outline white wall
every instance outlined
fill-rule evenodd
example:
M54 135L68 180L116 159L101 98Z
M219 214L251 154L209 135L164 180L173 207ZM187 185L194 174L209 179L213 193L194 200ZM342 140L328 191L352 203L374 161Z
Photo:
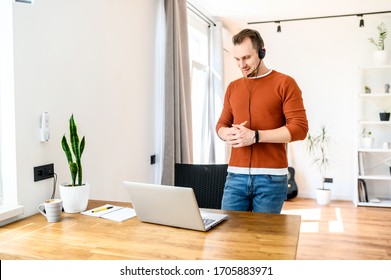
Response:
M277 24L250 25L245 27L257 29L261 34L265 42L266 50L265 62L268 67L287 74L295 78L302 90L311 132L316 132L322 123L326 125L334 141L333 150L334 166L327 176L334 178L334 183L330 185L332 192L332 199L353 199L353 194L356 184L354 174L356 155L353 148L360 133L356 130L355 99L357 87L357 67L361 65L368 65L372 63L372 51L376 49L368 41L369 37L377 36L377 26L382 20L391 31L391 15L372 15L365 17L365 28L359 28L359 17L351 17L281 23L282 33L276 33ZM289 145L291 165L296 169L296 179L299 189L299 196L306 197L314 197L316 188L321 185L320 176L316 168L311 165L311 160L306 154L304 142L299 142ZM391 38L390 33L386 41L386 48L391 51ZM231 60L231 66L226 63L226 67L236 67Z
M103 0L99 1L91 0L38 0L32 5L14 3L15 100L18 202L25 206L25 216L37 213L36 206L51 195L53 180L33 182L33 167L49 163L54 163L59 183L71 180L65 156L61 148L60 141L64 133L68 133L68 119L73 112L79 131L79 136L86 136L86 146L82 160L84 168L84 178L91 183L90 199L129 201L122 185L122 180L135 180L149 182L154 180L158 165L150 165L150 155L156 154L155 133L155 122L156 76L155 67L156 63L155 50L159 0L146 1L140 0ZM51 136L50 141L46 143L39 143L38 136L40 114L45 111L49 111Z

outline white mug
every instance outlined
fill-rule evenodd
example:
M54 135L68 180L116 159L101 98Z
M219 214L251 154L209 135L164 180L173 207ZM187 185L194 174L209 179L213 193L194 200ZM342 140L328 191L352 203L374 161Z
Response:
M383 145L383 149L390 149L391 145L389 142L384 142Z
M48 222L57 222L61 220L62 208L62 204L63 204L61 199L48 199L50 200L45 200L44 203L39 205L38 208L39 212L47 218Z

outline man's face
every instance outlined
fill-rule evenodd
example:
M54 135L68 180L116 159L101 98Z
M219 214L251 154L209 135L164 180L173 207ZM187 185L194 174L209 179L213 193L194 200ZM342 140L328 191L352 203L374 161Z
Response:
M242 43L237 45L234 45L233 50L234 57L236 61L237 65L241 70L244 76L246 77L250 74L255 71L259 64L260 60L257 52L253 47L250 38L245 38Z

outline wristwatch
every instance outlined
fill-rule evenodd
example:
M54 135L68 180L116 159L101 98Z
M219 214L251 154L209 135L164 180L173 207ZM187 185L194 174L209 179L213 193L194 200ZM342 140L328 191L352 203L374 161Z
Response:
M255 143L258 143L259 141L259 131L257 130L255 130Z

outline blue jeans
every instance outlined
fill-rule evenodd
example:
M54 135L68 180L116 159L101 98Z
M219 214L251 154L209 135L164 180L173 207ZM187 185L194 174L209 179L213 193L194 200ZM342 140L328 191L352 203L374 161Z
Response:
M248 211L270 213L280 213L284 202L286 200L288 188L287 175L249 175L232 173L228 173L225 185L222 201L222 209L225 210Z

